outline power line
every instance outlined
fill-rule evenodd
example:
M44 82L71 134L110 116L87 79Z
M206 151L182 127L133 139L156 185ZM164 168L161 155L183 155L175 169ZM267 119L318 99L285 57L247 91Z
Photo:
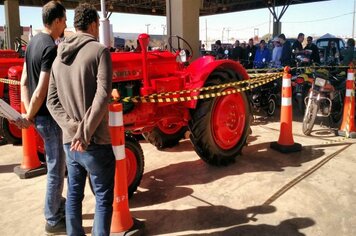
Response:
M253 28L257 28L255 27L263 25L270 23L268 22L264 22L256 25L250 26L249 26L242 28L236 29L229 27L228 28L230 29L230 33L232 31L238 31L249 30ZM221 31L221 29L213 28L208 28L209 31ZM204 28L200 29L200 31L205 31L206 29L207 28ZM227 30L227 27L223 27L226 28Z
M351 13L347 13L340 15L332 17L325 18L314 20L303 21L291 22L282 22L285 23L308 23L313 22L324 21L333 19L338 18L344 16L353 14L353 12L349 12Z

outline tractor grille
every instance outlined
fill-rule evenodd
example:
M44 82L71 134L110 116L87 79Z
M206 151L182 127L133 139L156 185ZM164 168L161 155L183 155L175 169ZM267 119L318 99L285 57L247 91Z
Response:
M21 113L21 90L20 85L9 84L9 98L11 107L12 107L16 110ZM20 77L16 76L12 77L9 77L9 79L20 81Z

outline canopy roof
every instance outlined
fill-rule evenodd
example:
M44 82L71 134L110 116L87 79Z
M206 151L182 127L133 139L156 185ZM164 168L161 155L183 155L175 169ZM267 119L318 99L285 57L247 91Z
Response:
M291 4L311 3L312 2L329 1L327 0L201 0L200 16L236 12L257 9L276 6L287 6ZM136 14L157 15L166 16L166 0L106 0L107 11L112 12L131 13ZM42 7L48 0L19 0L20 6L33 6ZM61 0L61 1L67 9L73 9L81 2L85 2L82 0ZM100 0L88 0L87 2L89 2L96 6L97 9L100 9ZM0 0L0 4L4 5L4 0Z

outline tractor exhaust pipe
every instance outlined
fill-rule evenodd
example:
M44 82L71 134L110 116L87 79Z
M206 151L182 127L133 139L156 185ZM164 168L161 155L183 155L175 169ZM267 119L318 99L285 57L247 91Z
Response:
M144 86L141 89L141 91L142 95L146 95L150 94L152 90L149 79L148 78L148 73L147 58L147 54L148 46L150 38L148 34L140 34L138 38L139 43L141 48L142 62L143 83Z

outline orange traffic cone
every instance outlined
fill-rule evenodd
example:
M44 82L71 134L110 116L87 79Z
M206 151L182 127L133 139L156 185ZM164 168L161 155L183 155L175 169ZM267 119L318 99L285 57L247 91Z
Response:
M278 142L271 142L270 147L276 150L281 152L286 153L301 151L302 147L300 143L294 143L292 131L292 97L291 78L291 74L289 73L290 69L289 67L285 67L282 82L282 100L281 105L280 128L280 134Z
M355 96L354 91L355 93L354 82L354 71L352 68L348 70L346 85L346 92L344 102L344 106L342 122L340 129L338 132L338 135L351 138L356 138L355 117Z
M113 213L111 227L111 235L126 235L130 232L136 235L140 233L143 227L143 224L139 224L140 221L132 218L129 210L128 195L127 172L126 162L125 145L125 138L123 122L122 104L116 103L111 103L109 106L109 124L113 150L116 158L115 183L114 188L114 192Z
M33 126L30 126L30 127L26 129L22 129L22 136L23 154L23 158L21 166L17 166L14 168L14 172L21 178L19 179L24 179L46 174L47 170L45 166L39 160L37 153L36 136L35 131ZM26 113L23 102L21 102L21 111L22 113Z

